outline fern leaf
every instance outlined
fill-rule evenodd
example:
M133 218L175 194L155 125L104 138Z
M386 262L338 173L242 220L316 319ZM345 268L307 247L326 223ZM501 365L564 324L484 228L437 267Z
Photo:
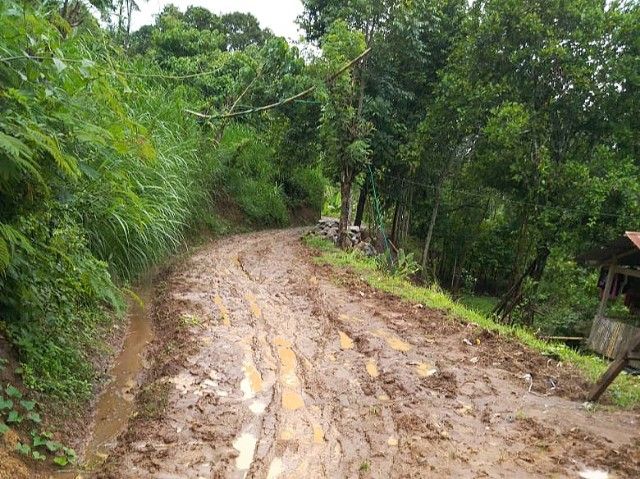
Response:
M14 157L18 157L22 155L26 156L30 155L31 151L28 146L16 138L8 135L1 131L0 132L0 149L4 150L8 154Z
M33 141L42 149L48 153L54 160L59 169L70 176L79 176L79 170L75 159L66 156L60 148L56 138L46 134L38 130L31 128L26 128L29 134L29 138Z
M4 271L10 263L11 259L11 254L8 246L6 242L3 238L0 238L0 274Z

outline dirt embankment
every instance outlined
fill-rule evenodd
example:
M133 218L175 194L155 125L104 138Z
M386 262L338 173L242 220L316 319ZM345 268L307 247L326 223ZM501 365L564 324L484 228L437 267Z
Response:
M208 245L167 275L154 306L158 340L151 356L155 362L137 399L138 412L104 469L95 475L115 478L284 477L575 477L586 468L606 469L619 477L637 477L640 470L638 414L629 412L586 411L576 399L584 389L584 381L572 368L534 353L513 342L446 318L441 312L417 308L388 295L370 289L352 275L312 265L298 239L299 229L229 237Z

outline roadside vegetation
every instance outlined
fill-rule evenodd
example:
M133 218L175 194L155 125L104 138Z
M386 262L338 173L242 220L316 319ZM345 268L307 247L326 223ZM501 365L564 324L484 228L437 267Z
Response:
M374 263L345 252L325 252L333 262L355 262L373 284L440 308L576 363L593 379L605 364L563 346L538 341L528 330L547 335L582 336L587 332L598 300L597 273L575 262L578 253L640 227L640 76L640 6L637 1L553 0L414 0L303 0L304 11L298 20L309 48L300 47L266 29L250 13L215 14L204 8L167 5L151 24L132 32L130 25L137 8L134 0L0 0L0 347L12 366L1 379L13 381L39 401L55 402L63 412L88 403L102 379L135 281L194 240L242 229L280 227L312 221L324 212L340 217L338 244L348 247L347 225L368 224L373 237L385 232L392 247L378 263L393 263L391 276L374 275ZM625 376L612 389L618 405L636 404L636 384ZM419 274L427 288L413 286L401 278ZM499 300L495 321L485 314Z
M490 315L490 310L482 301L454 300L449 293L434 285L426 286L417 284L404 274L390 272L379 258L369 258L356 251L347 252L336 247L327 240L313 236L305 236L305 242L315 253L317 263L350 270L374 288L390 293L413 303L436 309L446 311L452 319L474 324L482 328L519 341L537 352L577 366L590 381L594 381L608 368L608 362L589 353L573 349L562 343L541 340L528 328L518 325L505 325ZM614 405L626 408L637 408L640 404L640 379L627 374L621 374L610 387L608 392Z
M265 87L273 82L274 70L302 71L305 66L294 49L259 29L243 40L196 27L202 13L214 17L204 9L191 9L187 16L170 7L159 19L152 35L143 38L143 32L123 46L120 38L103 29L85 10L78 28L52 4L35 5L0 1L0 81L2 85L0 131L0 302L2 335L13 346L20 362L19 372L27 388L71 402L90 398L96 376L95 366L109 349L103 338L108 337L124 310L126 287L147 269L163 260L197 235L220 232L226 222L246 222L249 227L286 226L297 208L320 209L324 180L316 165L288 151L289 117L281 112L265 121L225 126L204 124L184 110L206 106L223 109L242 92L244 81L260 69ZM262 92L262 86L245 101L260 102L274 94ZM226 42L246 42L246 51L227 51ZM216 74L188 78L204 64ZM238 211L235 217L225 217L229 209ZM292 79L290 88L305 80Z

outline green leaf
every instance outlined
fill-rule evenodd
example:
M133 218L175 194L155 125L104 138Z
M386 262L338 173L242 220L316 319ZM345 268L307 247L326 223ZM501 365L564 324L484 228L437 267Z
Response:
M11 260L11 254L8 246L6 242L3 238L0 238L0 271L6 268L10 264Z
M72 462L75 461L77 456L75 450L71 448L67 447L63 447L63 449L64 453L69 460L70 461Z
M24 455L29 455L31 451L31 447L27 444L24 444L20 442L18 442L15 449L20 453Z
M49 440L44 443L49 451L54 452L59 451L62 446L59 442L50 440Z
M66 466L69 462L66 456L62 455L63 456L56 456L53 460L54 463L62 467Z
M26 417L33 422L38 423L38 424L42 422L41 416L38 413L34 412L29 412Z
M54 57L53 58L53 62L57 72L60 73L65 69L67 68L67 66L61 59Z
M17 411L13 410L11 410L8 415L7 420L7 422L12 423L18 423L22 422L23 418Z
M33 447L39 447L45 445L46 445L47 439L37 434L34 434L33 437L33 442L32 440Z
M21 400L20 403L23 408L28 411L32 411L34 408L36 404L36 402L34 401L25 400Z
M7 425L2 422L0 422L0 435L3 435L10 429Z
M13 401L6 399L2 396L0 396L0 411L11 409L13 406Z
M21 141L0 131L0 150L3 150L7 153L13 157L25 156L29 156L31 153L31 151L27 145Z
M12 397L18 399L22 398L22 393L16 388L12 385L8 385L6 388L6 392L9 397Z
M47 456L35 450L33 450L32 453L32 457L36 460L44 461L45 460Z

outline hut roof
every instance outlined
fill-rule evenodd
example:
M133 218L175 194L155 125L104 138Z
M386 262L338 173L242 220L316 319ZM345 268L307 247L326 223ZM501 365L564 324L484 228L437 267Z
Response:
M640 265L640 232L627 231L619 238L608 244L596 247L580 255L577 260L590 265L601 265L615 262L619 265L632 266L636 266Z

